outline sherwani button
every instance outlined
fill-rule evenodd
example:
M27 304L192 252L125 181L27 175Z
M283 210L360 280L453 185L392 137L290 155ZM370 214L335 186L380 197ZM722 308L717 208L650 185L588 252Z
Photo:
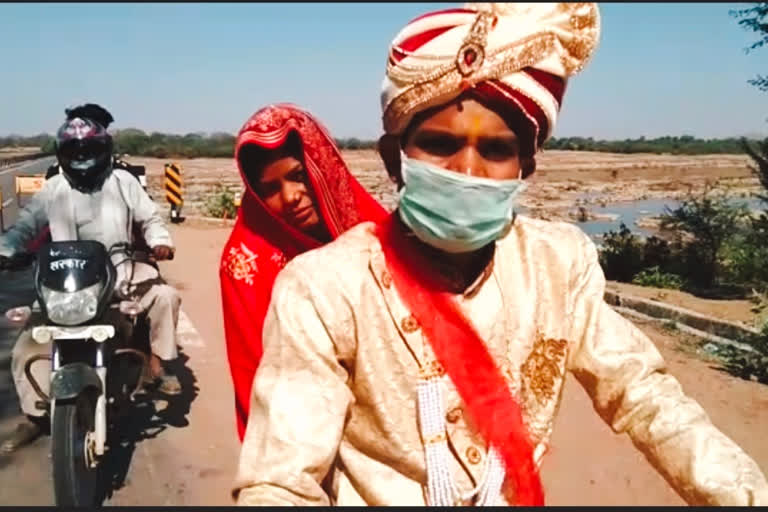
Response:
M468 460L471 464L478 464L482 460L482 456L477 448L473 446L469 446L466 451L466 455Z
M416 319L411 315L402 319L401 325L402 329L407 333L411 333L416 331L419 329L419 325Z
M455 423L459 420L462 415L462 410L459 406L449 411L446 417L447 421L450 423Z
M392 282L392 278L390 274L387 270L384 270L381 274L381 281L383 286L388 289L390 288Z

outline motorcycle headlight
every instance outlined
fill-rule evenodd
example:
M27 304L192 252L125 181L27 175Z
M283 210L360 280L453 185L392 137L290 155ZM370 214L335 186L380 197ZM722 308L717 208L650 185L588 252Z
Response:
M49 319L54 323L71 326L81 324L94 318L98 311L98 300L103 287L101 282L74 292L63 292L52 290L44 286L40 287Z

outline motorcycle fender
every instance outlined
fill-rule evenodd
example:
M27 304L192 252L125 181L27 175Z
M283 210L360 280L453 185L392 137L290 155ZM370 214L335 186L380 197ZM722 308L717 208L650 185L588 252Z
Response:
M85 390L89 388L94 388L100 395L103 391L102 382L94 368L84 363L78 362L64 365L57 370L53 375L50 386L52 399L61 400L71 399L76 397Z

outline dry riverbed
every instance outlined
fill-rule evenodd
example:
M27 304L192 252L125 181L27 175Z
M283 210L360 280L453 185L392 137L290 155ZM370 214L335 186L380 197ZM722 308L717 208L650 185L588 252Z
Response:
M709 155L687 156L641 154L630 155L592 152L558 151L545 151L539 156L537 170L529 181L529 188L521 198L521 204L528 209L530 215L548 219L577 220L580 213L590 220L611 218L600 212L602 205L622 201L631 201L655 198L680 198L690 190L701 191L707 182L716 183L718 188L728 190L731 195L739 197L746 196L759 190L759 183L748 167L749 159L746 155ZM185 181L185 214L202 214L205 198L216 190L218 184L241 190L239 174L232 159L219 158L177 159L182 167L182 174ZM395 204L395 191L377 154L372 150L351 150L342 152L352 171L369 191L389 208ZM146 166L149 184L154 196L160 199L164 164L169 160L153 158L127 157L128 162ZM579 212L579 206L583 206L585 211Z

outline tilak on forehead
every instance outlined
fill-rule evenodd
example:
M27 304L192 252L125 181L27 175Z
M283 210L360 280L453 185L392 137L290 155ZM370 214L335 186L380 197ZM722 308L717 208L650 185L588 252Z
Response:
M492 104L499 114L512 121L521 143L521 151L525 155L533 156L552 134L561 105L568 77L577 73L584 67L596 48L600 32L600 19L597 5L593 3L475 3L459 8L428 13L413 20L400 31L391 44L381 98L384 130L390 134L401 135L416 114L451 101L465 91Z

